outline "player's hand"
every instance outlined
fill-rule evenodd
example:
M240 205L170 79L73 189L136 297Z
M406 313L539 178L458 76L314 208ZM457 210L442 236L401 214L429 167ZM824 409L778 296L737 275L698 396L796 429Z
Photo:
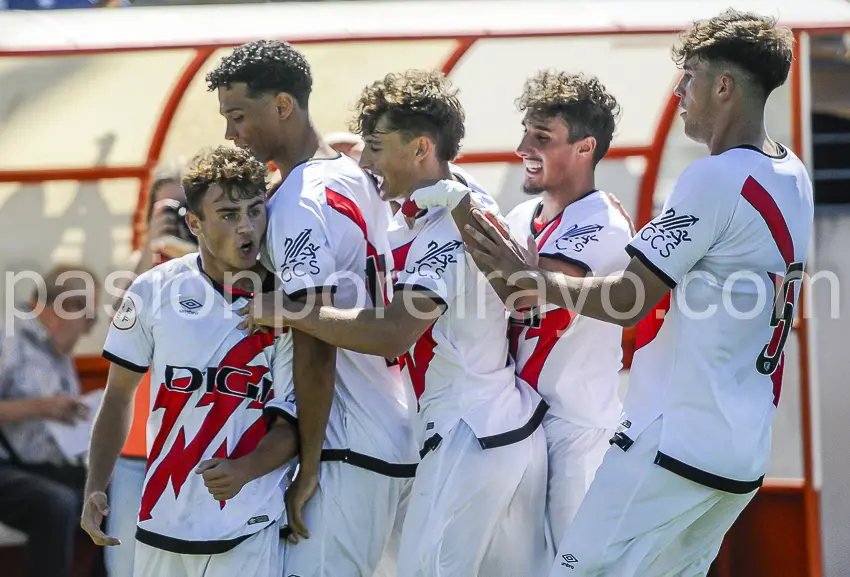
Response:
M424 188L416 189L408 201L414 203L419 210L440 207L446 207L451 210L455 208L466 195L470 193L470 189L461 183L452 179L444 179Z
M634 237L636 233L635 225L632 219L621 202L616 196L611 193L607 193L607 197L612 204L620 213L626 220L629 226L630 236Z
M88 419L90 410L87 405L70 396L63 393L59 393L48 397L44 397L37 400L38 406L38 412L42 418L62 422L68 425L74 425L78 421Z
M83 509L81 519L81 527L91 538L96 545L103 546L116 546L121 544L120 540L105 534L101 529L104 518L110 514L106 493L98 491L91 494L87 497L83 505Z
M281 329L290 325L290 321L294 319L291 311L293 303L279 290L257 295L237 313L244 318L237 327L241 330L246 330L250 334L256 331L265 332L268 328Z
M205 486L216 501L226 501L234 498L250 480L246 471L240 466L236 460L220 459L211 459L202 462L195 470L196 474L202 475Z
M288 538L289 542L293 544L297 543L300 536L309 540L309 532L303 520L303 508L309 500L315 493L318 488L319 483L318 472L314 473L306 473L300 470L298 474L288 488L286 492L285 499L288 525L292 529L292 533Z
M538 257L535 243L529 242L527 248L523 250L509 235L504 235L490 220L485 214L478 210L473 210L473 217L476 222L476 226L466 225L465 230L467 237L466 248L480 269L486 274L497 272L508 282L512 284L511 278L529 271L533 266L529 261L536 262Z

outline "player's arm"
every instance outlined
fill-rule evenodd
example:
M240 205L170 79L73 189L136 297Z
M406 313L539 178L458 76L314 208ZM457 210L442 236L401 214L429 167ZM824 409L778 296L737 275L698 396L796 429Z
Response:
M271 413L269 418L272 422L268 431L253 451L238 459L212 459L201 462L195 472L203 476L205 485L215 500L224 501L231 499L237 495L245 485L254 480L271 473L293 459L298 453L299 440L296 428L284 418Z
M285 300L275 311L272 299L268 297L262 302L251 303L239 312L248 316L245 322L263 326L281 328L288 326L333 346L358 352L393 359L406 353L442 313L442 307L439 300L414 290L404 290L396 294L388 307L383 309L371 308L340 309L330 306L310 307L305 310L297 303Z
M105 534L101 529L103 518L110 513L105 492L119 456L127 440L132 422L135 393L144 373L129 369L114 362L110 366L106 387L99 410L95 419L91 436L89 452L89 466L84 495L84 501L81 525L97 545L105 546L119 545L120 541Z
M524 289L545 292L547 302L575 311L583 315L623 326L632 326L647 315L662 298L683 279L721 237L732 217L739 195L740 183L718 182L727 177L715 165L716 159L709 158L696 162L681 175L661 214L641 229L625 248L632 258L623 274L580 279L530 266L517 257L495 227L478 212L473 215L485 233L469 227L468 231L473 238L466 248L484 270L503 275L509 283Z
M580 278L586 276L587 269L565 260L547 256L537 256L536 251L536 245L533 238L529 240L527 248L523 250L513 239L508 231L506 223L497 215L487 214L488 220L497 228L504 238L512 244L515 252L523 257L527 261L531 260L532 264L536 261L538 267L543 270ZM505 278L498 275L486 275L488 282L509 310L518 311L545 304L545 294L539 294L534 290L526 290L508 283ZM470 194L466 194L452 211L452 217L461 234L462 240L467 243L471 238L466 229L470 227L482 233L486 232L473 216L473 209L480 209L473 200Z
M293 387L299 413L298 436L300 454L298 474L286 492L286 507L289 526L294 532L293 538L300 536L309 539L309 533L302 517L302 509L318 488L321 454L334 395L336 359L336 347L300 330L293 330ZM330 292L322 292L317 303L331 305Z

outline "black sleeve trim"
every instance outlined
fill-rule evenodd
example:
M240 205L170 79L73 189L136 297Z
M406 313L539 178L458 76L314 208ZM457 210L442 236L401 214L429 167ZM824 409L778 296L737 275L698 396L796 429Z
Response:
M538 256L561 261L565 263L579 267L585 272L585 276L593 276L592 268L585 263L579 260L567 256L560 253L542 253Z
M677 282L663 271L649 259L638 249L632 245L626 245L625 250L630 256L639 260L648 268L660 279L672 289L676 289Z
M102 357L111 362L131 371L143 374L147 373L150 367L141 366L130 362L104 349L102 353Z
M319 286L300 289L291 293L286 293L288 298L291 300L299 300L313 294L327 294L334 295L337 289L336 285L328 285L326 286Z
M446 301L437 293L431 289L417 284L410 284L398 283L393 286L394 292L400 292L405 290L414 291L423 295L431 299L444 308L444 313L448 306Z
M298 420L295 416L279 407L273 406L264 408L263 414L272 422L271 417L279 417L286 421L295 428L298 429Z

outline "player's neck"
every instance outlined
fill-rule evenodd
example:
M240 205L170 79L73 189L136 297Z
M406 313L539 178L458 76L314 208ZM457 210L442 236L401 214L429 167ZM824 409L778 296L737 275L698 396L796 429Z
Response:
M285 146L281 148L272 160L279 170L284 180L297 165L314 158L334 158L339 154L326 144L310 119L308 117L305 122L293 129Z
M543 206L539 217L542 222L548 222L557 217L566 207L587 195L591 191L595 190L595 177L592 171L585 176L571 181L555 189L547 190L542 193Z
M259 265L247 270L233 270L206 251L201 249L200 258L202 272L212 281L221 287L227 289L233 288L250 293L257 292L261 287L254 282L262 283L268 273L265 268Z
M417 190L432 185L441 180L449 180L453 178L448 162L436 164L423 170L417 177L411 189L407 195L407 198Z
M771 155L777 155L776 145L767 135L764 123L764 108L760 106L749 110L741 109L737 114L731 115L722 122L719 122L707 144L711 155L717 155L736 147L743 146L753 146Z

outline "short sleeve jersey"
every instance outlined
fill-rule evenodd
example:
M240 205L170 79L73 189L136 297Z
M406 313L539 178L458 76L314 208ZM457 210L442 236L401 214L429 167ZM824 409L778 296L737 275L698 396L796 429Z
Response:
M785 148L779 157L770 157L754 147L739 147L692 163L678 179L660 214L640 230L627 249L671 287L670 307L662 321L654 323L653 334L644 337L632 363L622 434L633 440L652 421L661 415L663 428L657 463L700 483L731 492L748 492L760 485L770 456L771 424L781 389L784 347L790 331L813 224L812 185L803 163Z
M582 426L605 429L615 428L622 414L618 391L622 354L622 330L619 326L576 314L566 309L547 305L525 313L523 320L511 319L511 347L519 376L537 389L550 405L551 414ZM533 225L542 207L542 199L532 199L516 207L506 218L512 235L524 247L529 234L535 237L540 256L567 262L585 271L588 276L605 276L623 271L629 260L624 248L630 239L628 222L611 203L604 192L596 190L568 205L560 214L539 230Z
M425 293L444 307L443 313L402 359L403 371L419 398L421 435L426 439L433 434L446 435L461 419L472 429L483 447L491 446L495 439L521 435L517 432L542 417L546 405L528 385L516 382L513 364L508 357L507 323L505 307L471 259L467 257L459 232L448 209L437 207L416 218L412 231L406 224L401 213L396 214L390 234L396 272L394 298L409 298L409 292ZM476 202L486 208L497 210L496 203L468 175L453 166L453 173L473 188ZM413 299L408 306L417 306Z
M109 361L142 374L150 370L149 416L147 422L147 466L138 521L138 540L151 546L178 553L211 554L228 550L250 535L274 523L284 510L280 487L282 469L249 482L237 496L226 502L215 501L194 469L204 460L215 458L239 458L254 450L267 431L266 411L276 396L270 374L273 337L267 332L248 335L237 327L242 318L235 312L247 304L250 295L233 290L230 296L204 273L198 254L191 254L158 266L139 276L128 289L108 331L103 354Z
M388 211L369 176L350 158L341 155L337 158L311 160L294 167L267 203L269 221L263 263L276 273L289 297L295 299L312 292L332 292L337 308L384 307L391 294L388 262L391 256L388 238ZM415 463L419 459L412 431L405 384L384 358L338 349L335 380L336 388L332 415L325 443L326 448L350 450L390 464ZM281 378L291 387L293 350L291 333L283 333L278 347L283 357L280 367ZM297 419L297 409L294 404L289 407L292 419Z

